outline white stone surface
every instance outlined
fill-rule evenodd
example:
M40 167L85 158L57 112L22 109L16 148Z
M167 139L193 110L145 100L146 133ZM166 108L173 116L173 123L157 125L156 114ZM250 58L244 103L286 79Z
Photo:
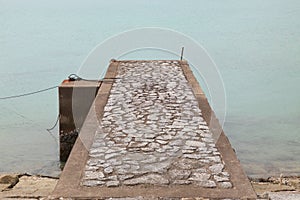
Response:
M94 142L90 150L90 155L82 182L85 186L101 185L109 187L115 187L123 185L162 185L177 184L184 185L191 184L196 186L212 188L217 187L231 187L229 173L220 174L226 172L219 153L215 146L212 136L207 125L204 121L196 99L177 61L155 61L149 62L139 61L137 62L120 62L117 78L111 89L107 104L104 109L103 119L99 125L101 131L97 132Z

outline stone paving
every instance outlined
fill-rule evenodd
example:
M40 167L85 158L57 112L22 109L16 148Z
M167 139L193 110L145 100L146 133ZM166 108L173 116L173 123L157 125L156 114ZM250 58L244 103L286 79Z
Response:
M183 73L178 61L137 61L133 62L122 62L119 66L117 78L113 86L107 103L104 109L103 117L89 153L89 157L81 183L82 185L91 187L96 186L111 187L141 185L157 185L161 186L176 185L192 185L207 188L232 188L233 186L220 154L216 147L210 131L203 118L196 99Z

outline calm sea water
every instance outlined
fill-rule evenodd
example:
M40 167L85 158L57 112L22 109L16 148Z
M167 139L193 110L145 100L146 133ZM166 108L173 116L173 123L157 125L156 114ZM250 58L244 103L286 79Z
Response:
M173 29L191 36L205 47L218 66L225 84L227 99L227 116L225 124L225 131L237 153L248 175L256 176L300 174L300 57L300 2L296 0L250 0L238 1L234 0L220 1L215 0L205 1L198 0L182 1L177 0L151 1L132 0L127 2L121 0L101 1L92 0L80 1L0 0L0 97L22 93L57 85L71 73L77 72L82 61L95 46L110 36L129 29L144 27L161 27ZM57 129L49 133L45 130L54 124L58 113L57 91L53 90L42 94L17 99L0 101L0 172L25 172L52 175L57 175L59 171Z

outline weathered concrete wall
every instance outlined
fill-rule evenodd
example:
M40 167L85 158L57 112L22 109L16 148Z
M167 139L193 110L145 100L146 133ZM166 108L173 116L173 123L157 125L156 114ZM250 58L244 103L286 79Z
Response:
M100 86L100 82L92 82L80 80L81 81L65 81L60 85L59 90L59 112L60 116L59 125L60 147L60 161L65 162L68 158L79 132L86 117L94 100Z

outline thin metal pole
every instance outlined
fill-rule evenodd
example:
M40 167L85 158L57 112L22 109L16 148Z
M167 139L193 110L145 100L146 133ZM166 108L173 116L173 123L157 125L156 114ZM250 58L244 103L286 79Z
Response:
M184 48L183 46L181 52L181 56L180 60L182 61L183 57Z

